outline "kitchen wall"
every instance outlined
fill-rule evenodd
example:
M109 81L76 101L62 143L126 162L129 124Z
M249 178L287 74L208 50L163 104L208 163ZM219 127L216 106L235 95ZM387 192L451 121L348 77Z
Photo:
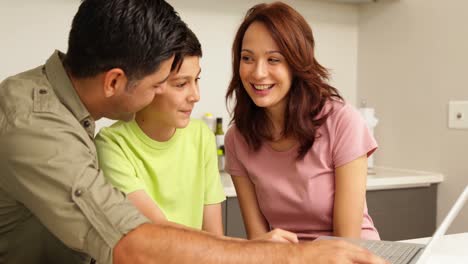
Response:
M0 1L0 31L1 41L0 57L2 61L0 65L0 79L24 70L42 64L55 48L66 52L67 44L67 38L72 18L80 2L79 0L16 0L16 1ZM231 74L231 58L230 51L235 32L245 13L251 6L261 1L242 0L232 1L202 0L197 1L187 0L169 0L200 39L204 52L200 85L201 93L201 100L196 107L193 113L193 117L201 117L204 112L211 112L217 116L223 117L226 129L229 118L226 108L224 97ZM285 1L299 10L306 18L311 25L315 35L317 44L317 56L320 62L332 71L332 84L337 87L348 101L354 104L356 94L357 40L358 7L351 5L346 5L305 0ZM98 121L98 127L110 124L110 120L103 120Z
M380 121L375 131L380 147L376 157L376 164L389 166L442 172L445 176L444 182L439 186L438 207L438 224L442 220L461 191L468 183L468 130L460 130L448 129L448 100L468 100L468 85L466 80L468 65L468 1L462 0L443 1L437 0L403 0L387 1L383 0L373 4L364 5L360 8L358 60L358 101L365 98L369 105L375 108ZM466 205L461 214L452 225L450 232L468 232L468 205Z
M228 1L206 0L201 1L179 0L169 0L200 39L204 52L202 64L201 100L193 116L200 116L205 112L213 112L217 115L222 115L227 122L228 116L225 105L224 97L231 75L231 46L236 31L246 11L255 4L261 2L248 0ZM296 1L284 1L301 11L312 27L317 44L317 57L322 64L332 70L333 74L332 82L343 94L347 100L354 103L356 94L357 37L357 7L355 6L295 0Z
M0 57L1 61L0 66L0 81L8 76L37 66L44 63L46 59L50 56L55 49L66 50L69 30L73 14L75 13L80 2L79 0L69 0L65 1L61 0L1 0L0 5Z
M365 98L369 106L375 107L380 121L375 131L380 147L375 160L377 165L443 172L446 178L439 188L438 215L439 222L451 206L464 185L468 184L468 131L447 129L447 104L450 99L468 100L468 86L465 78L468 67L468 17L465 13L468 8L468 2L464 0L441 1L437 0L382 0L378 2L359 6L300 0L287 2L299 10L311 24L317 41L317 57L321 63L332 70L332 84L339 88L346 99L355 105ZM79 0L18 0L0 2L0 80L8 76L43 63L55 48L66 52L68 32L72 18L79 4ZM246 10L258 1L169 0L199 37L204 50L201 90L202 98L193 114L196 118L209 111L228 120L228 115L224 102L224 95L230 76L230 48L235 31ZM454 223L451 232L468 232L468 213L466 208ZM100 120L100 126L108 124L109 120Z

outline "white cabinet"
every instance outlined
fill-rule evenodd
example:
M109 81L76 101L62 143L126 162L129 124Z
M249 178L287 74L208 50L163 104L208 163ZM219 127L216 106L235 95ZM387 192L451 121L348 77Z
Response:
M358 4L371 3L379 1L377 0L322 0L320 1L327 2L334 2L339 3L354 4Z

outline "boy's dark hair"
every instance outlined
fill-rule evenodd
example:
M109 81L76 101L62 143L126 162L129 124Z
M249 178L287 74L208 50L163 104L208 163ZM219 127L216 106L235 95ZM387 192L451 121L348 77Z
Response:
M183 41L183 45L180 50L176 53L173 65L172 66L171 71L174 70L177 72L179 71L185 57L188 56L193 56L202 57L202 52L201 45L198 39L194 33L189 29L187 29L187 32L185 40Z
M138 80L158 69L162 61L170 58L178 52L184 43L188 28L171 5L162 0L83 0L73 20L69 38L69 45L64 63L74 77L90 77L113 68L121 68L130 80Z

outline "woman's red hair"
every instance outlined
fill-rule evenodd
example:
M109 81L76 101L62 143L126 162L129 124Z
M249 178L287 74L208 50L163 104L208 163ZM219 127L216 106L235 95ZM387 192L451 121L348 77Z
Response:
M272 124L266 113L264 108L257 107L247 93L241 81L239 71L243 38L248 27L254 22L261 22L266 26L286 60L292 72L293 78L291 87L288 95L282 136L292 136L300 142L297 159L302 159L312 146L317 136L316 129L323 124L328 116L328 113L321 117L317 118L327 100L334 99L343 101L337 89L327 84L329 75L328 71L315 60L314 53L314 40L312 31L305 19L293 8L281 2L276 2L268 4L259 4L249 9L236 34L232 49L233 70L231 79L226 96L226 101L229 106L229 99L234 100L233 116L231 121L243 136L250 147L254 150L258 150L264 140L273 140L272 132Z

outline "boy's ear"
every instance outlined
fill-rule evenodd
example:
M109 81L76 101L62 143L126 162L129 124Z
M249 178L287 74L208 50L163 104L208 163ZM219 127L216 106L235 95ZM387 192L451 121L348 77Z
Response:
M128 81L128 79L125 73L122 69L118 68L114 68L104 73L104 88L103 86L105 98L108 98L125 91Z

